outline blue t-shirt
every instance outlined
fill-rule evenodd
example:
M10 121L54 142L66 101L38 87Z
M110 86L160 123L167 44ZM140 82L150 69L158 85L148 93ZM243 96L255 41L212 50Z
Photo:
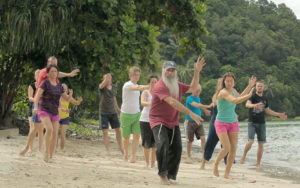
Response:
M201 116L201 109L193 106L190 104L194 103L192 102L201 103L201 101L200 97L195 98L193 95L190 95L186 100L186 104L187 108L191 110L194 113L200 116ZM187 113L186 116L186 120L193 121L194 121Z

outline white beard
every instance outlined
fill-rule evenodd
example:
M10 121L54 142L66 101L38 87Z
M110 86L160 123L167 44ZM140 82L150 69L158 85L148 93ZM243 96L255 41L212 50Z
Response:
M162 75L162 80L166 86L168 88L171 95L173 97L177 99L179 95L179 87L177 79L177 75L176 75L172 78L170 78L166 77L163 73Z

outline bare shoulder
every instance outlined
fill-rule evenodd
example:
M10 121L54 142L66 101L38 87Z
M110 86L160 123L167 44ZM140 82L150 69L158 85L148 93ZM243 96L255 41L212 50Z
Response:
M222 89L219 93L218 96L219 98L223 98L229 95L229 93L226 89Z

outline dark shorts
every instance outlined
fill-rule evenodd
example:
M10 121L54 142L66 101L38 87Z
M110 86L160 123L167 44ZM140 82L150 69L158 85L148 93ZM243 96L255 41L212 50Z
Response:
M142 144L143 147L149 149L147 148L151 148L155 147L155 142L153 133L149 122L146 122L140 121L140 128L141 132Z
M32 115L33 106L34 108L33 103L30 103L29 106L28 111L28 115L27 113L28 117L32 117L33 113Z
M198 140L199 140L201 136L205 136L204 128L202 122L201 125L198 125L196 122L192 121L188 121L187 128L187 132L188 142L193 142L194 140L194 134Z
M266 127L265 123L256 123L248 122L248 140L250 140L254 141L255 134L257 134L257 138L258 142L263 143L267 142L266 141Z
M66 117L68 118L60 119L59 123L61 124L68 125L69 125L70 121L70 117Z
M120 121L119 121L117 113L113 114L101 114L99 115L100 125L100 130L104 129L108 129L109 127L109 123L112 129L119 128L120 128Z

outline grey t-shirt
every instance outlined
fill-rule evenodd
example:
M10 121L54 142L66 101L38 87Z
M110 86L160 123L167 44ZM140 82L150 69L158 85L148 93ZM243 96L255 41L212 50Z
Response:
M109 89L106 87L105 87L102 89L99 88L99 97L100 95L99 109L100 113L107 114L112 114L116 113L116 110L114 104L114 98L116 95L116 88L114 84L112 84L112 88L110 89Z

